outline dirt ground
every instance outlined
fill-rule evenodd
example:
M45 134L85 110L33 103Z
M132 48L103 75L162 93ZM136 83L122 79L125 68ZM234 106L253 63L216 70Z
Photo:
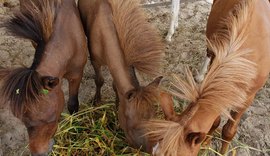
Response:
M195 1L191 0L186 0L181 3L180 24L178 29L171 43L167 43L166 54L166 63L164 66L164 71L166 74L173 73L181 73L184 65L189 65L193 69L198 69L206 53L205 40L205 27L211 4L206 1L210 0L199 0ZM241 121L238 132L235 139L248 146L261 150L270 149L270 79L268 83L259 91L253 104L244 115ZM5 28L3 26L4 21L8 19L14 10L18 9L18 0L0 0L0 66L11 67L17 66L22 64L26 65L30 65L32 61L34 51L29 41L15 38L6 32ZM0 156L9 156L26 155L28 154L27 145L28 138L26 130L19 120L13 117L6 107L2 109L0 109ZM147 12L149 13L149 21L155 25L159 29L161 34L165 37L168 28L170 7L168 6L161 7L147 8ZM93 96L95 87L93 77L94 73L89 63L85 69L85 74L82 82L80 96L80 102L84 103L88 103ZM237 155L242 156L270 156L270 152L257 152L253 150L248 150L242 149L237 151ZM114 97L110 81L105 84L102 91L104 99ZM106 69L104 73L106 80L111 79ZM66 84L63 87L67 94Z

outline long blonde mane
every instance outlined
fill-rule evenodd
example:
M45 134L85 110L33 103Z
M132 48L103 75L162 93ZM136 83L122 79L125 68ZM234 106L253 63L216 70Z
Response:
M240 49L248 37L247 28L249 25L255 0L243 0L233 8L229 14L220 24L222 27L214 34L212 38L208 39L208 48L215 53L215 57L204 80L201 84L196 84L190 70L186 67L185 78L181 78L176 75L174 79L172 93L178 97L196 104L198 106L206 108L219 113L229 115L229 109L237 110L239 108L245 107L245 102L247 99L248 93L254 82L253 81L257 75L256 64L246 58L254 51L251 49ZM181 143L181 139L183 139L183 130L185 125L170 121L154 120L156 121L147 121L144 125L146 128L147 134L151 140L159 141L160 147L159 152L165 155L176 155L182 152L177 150Z
M133 66L139 71L143 73L155 76L160 76L160 68L163 60L165 47L161 40L161 38L157 31L152 26L149 22L147 22L146 16L139 3L139 0L108 0L111 6L112 12L112 16L113 20L118 36L121 47L124 53L126 62L129 66Z
M228 110L236 110L239 108L245 107L245 103L250 89L253 85L253 81L257 75L257 71L256 64L246 58L249 55L254 51L251 49L241 49L241 47L246 40L248 36L247 28L249 24L252 13L253 4L254 0L247 1L243 0L230 12L229 16L220 23L221 27L208 41L208 48L214 53L215 57L204 80L201 84L196 84L192 75L188 68L186 71L186 81L180 78L176 77L173 85L175 90L171 91L177 96L185 99L191 102L196 103L201 106L204 106L215 111L220 112L229 116Z

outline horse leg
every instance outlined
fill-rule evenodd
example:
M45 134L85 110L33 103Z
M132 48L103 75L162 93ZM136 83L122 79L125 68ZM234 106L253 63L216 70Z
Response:
M205 74L207 73L208 67L211 61L211 60L212 59L207 56L205 59L203 64L198 74L197 76L196 74L195 80L198 82L202 82L204 79Z
M101 65L98 63L94 61L91 61L95 72L95 76L96 92L93 100L93 104L96 105L100 103L101 101L101 87L102 87L104 83L104 79L101 73Z
M245 108L239 109L236 113L235 111L231 111L231 116L233 120L230 120L230 118L224 126L223 125L222 134L222 139L226 141L224 141L222 143L222 147L220 151L221 154L225 154L228 151L229 145L237 131L237 128L240 121L241 117L249 106L250 106L255 96L256 95L252 95L246 102Z
M178 5L177 3L176 5L176 9L175 7L176 11L175 9L177 17L175 23L174 22L174 27L176 30L179 26L179 19L178 15L179 17L180 7L180 1L182 0L177 0Z
M217 129L220 124L221 120L221 117L220 116L218 117L217 118L214 122L209 132L208 131L208 136L207 137L204 141L202 146L206 147L207 146L211 143L211 141L212 137L211 137L216 129Z
M67 77L69 85L69 96L68 105L68 109L71 115L72 114L78 112L79 108L78 93L83 74L83 71L78 72L70 74Z
M213 52L208 49L207 50L207 55L201 68L198 74L196 75L195 80L198 82L202 82L204 79L204 77L208 70L209 64L210 66L212 59L216 56L214 56Z
M175 31L176 25L178 26L178 18L179 10L180 0L172 0L171 13L171 21L169 30L167 35L166 38L167 41L171 42L171 39Z

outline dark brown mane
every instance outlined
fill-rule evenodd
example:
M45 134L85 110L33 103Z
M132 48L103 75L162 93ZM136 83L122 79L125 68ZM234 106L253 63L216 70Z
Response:
M31 67L29 68L24 67L15 69L14 70L8 69L0 69L0 76L4 75L3 76L3 83L1 87L1 93L4 103L10 103L10 107L12 112L16 117L21 118L26 109L34 110L36 104L42 97L42 91L43 87L40 76L35 70L39 64L41 60L46 43L49 41L50 37L53 32L53 27L57 9L58 9L61 3L61 0L38 0L32 1L28 1L23 1L21 11L13 16L6 25L6 27L13 35L24 38L28 39L35 43L36 49L34 59Z
M4 103L10 103L10 107L12 112L16 117L21 118L23 114L23 112L27 109L34 109L35 105L34 105L42 96L41 92L43 88L43 86L40 80L40 76L39 75L36 71L32 70L30 70L27 68L21 67L23 68L19 68L12 70L4 69L0 70L0 73L4 73L8 71L9 71L9 74L4 77L2 86L1 87L1 94L4 101Z
M59 7L61 3L61 0L36 0L34 1L31 0L27 1L22 1L21 7L21 11L17 13L11 18L7 24L6 28L7 28L9 32L16 36L28 39L35 43L36 47L36 50L34 60L31 69L35 69L38 65L42 57L46 42L48 42L53 31L54 19L55 21L56 16L56 12Z
M164 54L164 46L161 40L160 36L146 19L142 9L139 4L139 0L108 0L111 6L114 25L118 34L120 44L123 51L125 55L126 63L130 66L134 66L138 70L143 73L144 73L156 76L160 75L160 66L162 62Z

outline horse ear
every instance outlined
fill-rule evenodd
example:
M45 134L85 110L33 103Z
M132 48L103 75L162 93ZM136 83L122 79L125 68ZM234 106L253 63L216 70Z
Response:
M149 86L158 87L160 83L163 78L163 76L158 76L160 77L154 78L156 79L149 84L147 85Z
M132 101L136 96L136 89L133 89L129 91L125 94L125 98L129 101Z
M173 104L173 100L172 95L169 94L164 92L161 92L160 95L160 105L162 109L165 116L165 119L168 120L178 122L176 121L177 119L177 115L174 110Z
M48 90L52 90L53 88L59 84L59 78L56 77L46 76L41 78L43 85L44 88Z
M206 136L206 133L196 132L192 132L188 134L186 139L189 144L191 145L189 146L194 146L202 143Z

